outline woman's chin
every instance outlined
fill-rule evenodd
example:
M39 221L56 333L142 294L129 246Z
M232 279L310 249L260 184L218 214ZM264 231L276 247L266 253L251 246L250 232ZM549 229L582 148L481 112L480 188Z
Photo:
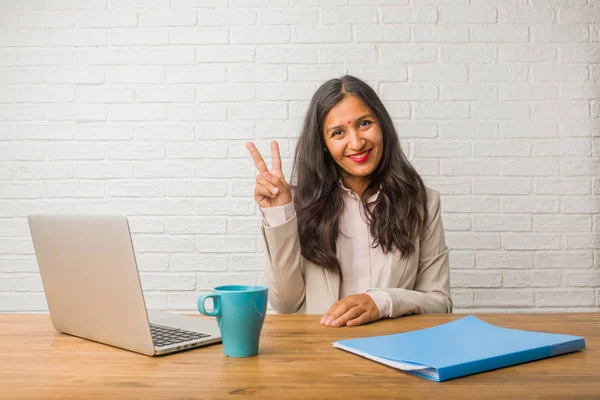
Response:
M349 166L346 168L344 168L345 172L350 175L356 177L366 177L370 175L375 169L375 168L377 166L369 164L362 166Z

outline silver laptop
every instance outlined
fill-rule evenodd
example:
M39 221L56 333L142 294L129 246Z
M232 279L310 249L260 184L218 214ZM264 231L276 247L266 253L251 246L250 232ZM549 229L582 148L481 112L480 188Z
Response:
M189 317L157 311L147 311L140 281L128 222L125 216L109 214L31 214L28 218L31 233L53 326L57 331L151 356L165 354L220 342L221 336L216 321L201 318Z

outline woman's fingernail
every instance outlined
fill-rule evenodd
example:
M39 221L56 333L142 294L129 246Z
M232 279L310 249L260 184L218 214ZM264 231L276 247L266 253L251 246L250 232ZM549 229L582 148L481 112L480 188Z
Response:
M270 191L272 191L272 193L276 194L280 191L279 190L278 188L274 188Z
M268 172L264 172L264 176L268 179L272 178L271 177L271 174Z
M339 324L339 323L337 320L333 322L332 325L333 327L337 327Z
M327 319L326 323L325 323L328 327L331 323L331 319Z

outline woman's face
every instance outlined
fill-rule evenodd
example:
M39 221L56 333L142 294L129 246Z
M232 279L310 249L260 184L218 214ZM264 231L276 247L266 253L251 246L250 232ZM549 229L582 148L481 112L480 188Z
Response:
M360 187L368 181L368 177L377 167L382 157L383 151L383 138L381 128L372 110L358 98L351 96L347 96L330 110L325 119L323 129L323 133L327 149L338 165L348 174L346 183L351 185L352 189L357 191L355 186Z

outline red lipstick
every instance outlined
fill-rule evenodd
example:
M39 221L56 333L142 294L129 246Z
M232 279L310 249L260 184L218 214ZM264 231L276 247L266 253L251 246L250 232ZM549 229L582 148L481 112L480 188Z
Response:
M348 157L354 162L359 163L361 163L367 161L372 151L372 149L370 149L365 152L361 153L357 153L357 155L361 155L360 157L356 157L353 155Z

